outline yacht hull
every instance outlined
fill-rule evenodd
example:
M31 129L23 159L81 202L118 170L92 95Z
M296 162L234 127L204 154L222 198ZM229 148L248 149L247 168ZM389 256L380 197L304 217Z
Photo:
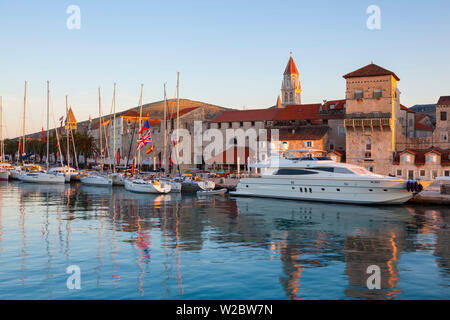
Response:
M109 187L113 185L113 182L111 178L100 176L87 176L85 177L81 177L80 180L83 185L100 186L102 186Z
M25 183L49 184L64 184L65 182L65 176L61 174L62 175L48 174L43 173L41 174L22 174L20 180Z
M411 199L416 193L407 190L407 181L401 180L392 180L370 179L365 180L335 179L314 179L272 178L264 177L262 178L247 178L240 181L235 191L229 194L237 196L273 198L296 200L359 204L401 204ZM421 183L425 189L432 181L421 181Z
M156 185L155 184L148 182L138 182L131 180L125 180L124 185L125 189L132 192L143 193L164 194L168 193L172 190L169 184L160 185L162 184Z

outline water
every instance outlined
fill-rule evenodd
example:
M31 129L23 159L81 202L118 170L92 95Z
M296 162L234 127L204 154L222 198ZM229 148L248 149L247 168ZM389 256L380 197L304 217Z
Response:
M450 229L450 211L449 207L415 206L377 207L330 204L264 199L217 197L200 198L176 194L162 196L133 194L121 188L88 187L79 185L47 186L7 182L0 185L0 299L368 299L450 299L450 258L449 251ZM68 290L66 267L77 264L81 271L81 290ZM381 271L381 290L368 290L366 283L369 276L366 272L369 265L378 265Z

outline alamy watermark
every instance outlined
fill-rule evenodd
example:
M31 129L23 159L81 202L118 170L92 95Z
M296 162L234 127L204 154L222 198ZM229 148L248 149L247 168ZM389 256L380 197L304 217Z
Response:
M381 28L381 10L379 6L375 5L371 5L367 8L366 12L369 16L366 21L366 25L369 30L380 30Z
M66 13L70 15L69 16L66 21L66 23L67 29L72 30L79 30L81 27L81 11L79 6L77 5L69 5L66 10Z
M73 289L80 290L81 288L81 270L79 266L77 265L71 265L66 268L66 272L67 274L71 274L67 279L66 281L66 285L69 290L75 290Z
M377 289L381 289L381 271L379 266L375 265L369 265L365 273L370 274L366 282L367 288L370 290Z

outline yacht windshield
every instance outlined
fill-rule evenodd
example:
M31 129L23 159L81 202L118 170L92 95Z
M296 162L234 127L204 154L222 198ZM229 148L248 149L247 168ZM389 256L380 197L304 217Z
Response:
M355 168L351 168L352 171L358 174L363 175L372 175L374 174L366 169L357 167L353 167Z

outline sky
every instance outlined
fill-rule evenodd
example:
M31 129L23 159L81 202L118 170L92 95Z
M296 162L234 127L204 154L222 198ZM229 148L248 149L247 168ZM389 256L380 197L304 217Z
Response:
M274 105L280 92L282 77L291 50L300 74L303 104L344 98L345 81L341 76L372 62L396 73L400 78L401 103L409 107L415 104L436 103L440 95L450 95L450 1L444 0L417 1L409 0L278 1L229 0L225 1L121 1L1 0L0 5L0 94L3 98L4 134L10 138L22 134L24 82L28 82L27 95L26 131L31 134L46 126L46 81L50 80L51 100L51 123L65 113L65 98L66 94L78 121L98 116L98 87L102 90L103 114L111 110L113 83L117 82L117 112L139 105L140 85L144 84L144 103L163 100L163 83L167 82L168 98L175 98L177 73L180 72L180 97L238 109L265 108ZM67 21L73 14L65 12L71 4L80 7L80 29L67 29ZM380 29L369 29L367 8L373 4L380 8Z

